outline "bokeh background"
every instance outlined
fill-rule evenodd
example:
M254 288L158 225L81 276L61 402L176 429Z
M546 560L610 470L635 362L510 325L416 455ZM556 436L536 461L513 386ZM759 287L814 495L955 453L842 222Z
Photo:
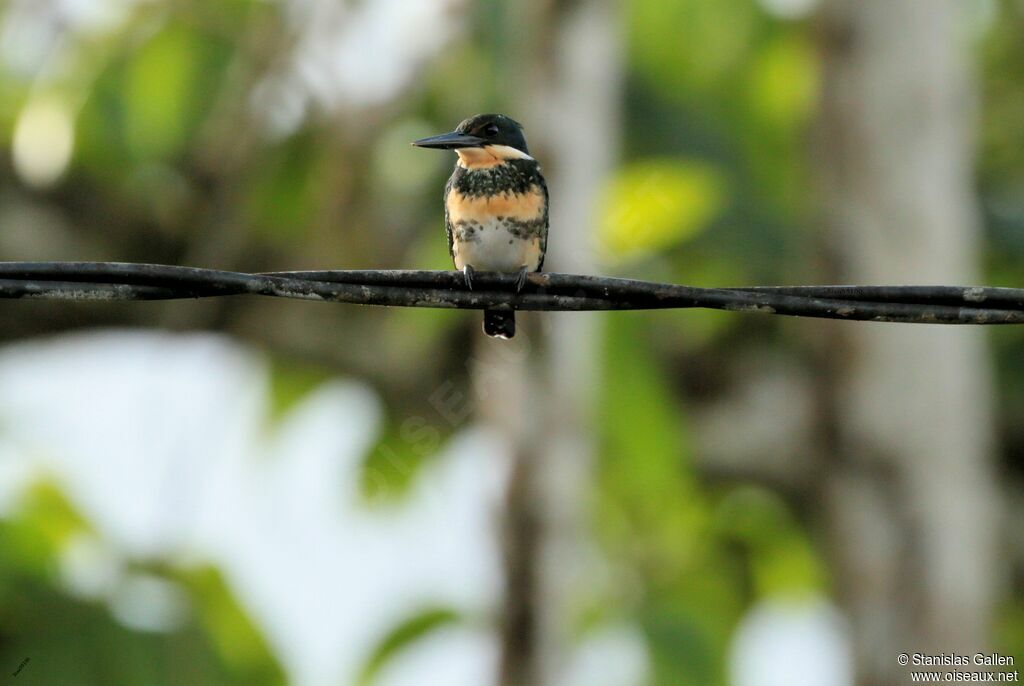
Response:
M910 682L897 654L1000 652L1024 661L1024 331L798 320L747 313L688 311L520 315L521 335L508 343L483 338L478 313L375 308L270 299L229 298L165 303L0 302L0 679L21 684L680 686L878 686ZM3 0L0 4L0 259L155 262L246 271L342 268L448 268L440 195L455 156L408 146L477 112L506 112L520 121L548 177L553 206L547 268L708 286L837 283L1024 284L1024 3L1019 0L621 0Z

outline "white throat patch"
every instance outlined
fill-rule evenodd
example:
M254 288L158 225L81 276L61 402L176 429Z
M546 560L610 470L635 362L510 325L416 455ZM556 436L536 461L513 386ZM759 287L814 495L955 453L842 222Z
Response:
M534 159L528 154L510 146L500 145L490 145L484 147L484 150L501 159L523 159L530 160Z
M507 160L516 159L534 160L531 156L511 146L499 145L489 145L484 147L456 148L459 159L458 164L465 168L480 168L496 166Z

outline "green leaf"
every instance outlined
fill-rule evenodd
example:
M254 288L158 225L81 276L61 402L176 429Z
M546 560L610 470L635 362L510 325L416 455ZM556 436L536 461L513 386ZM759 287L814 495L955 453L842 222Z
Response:
M765 119L768 124L788 130L805 124L813 112L817 99L818 65L813 46L807 38L800 34L786 34L768 43L757 55L753 63L748 92L751 105L754 111Z
M668 159L638 161L623 168L611 181L605 192L603 206L597 215L602 218L598 233L601 251L610 259L626 259L650 253L680 243L705 229L724 207L724 183L720 175L713 167L701 163Z
M260 684L283 683L284 676L280 666L274 658L264 637L240 606L228 587L221 573L212 566L184 573L181 578L193 593L201 623L225 665L245 683Z
M783 499L771 490L752 486L742 486L731 490L718 504L715 515L719 531L727 536L740 539L749 549L755 589L760 596L803 594L823 590L826 570L802 528Z
M194 35L180 27L171 27L159 33L141 48L128 67L126 74L126 135L129 147L141 159L164 158L176 152L183 144L193 98L201 46Z
M371 686L384 668L401 651L439 628L457 623L460 618L457 613L449 609L436 608L423 611L402 622L383 638L376 647L364 666L357 681L358 686Z
M338 160L326 160L323 148L310 135L297 135L285 140L278 145L265 151L260 163L250 170L247 181L245 210L247 221L262 236L284 244L290 244L305 237L323 199L317 195L329 164L340 164Z
M717 653L707 638L698 618L685 608L677 607L647 608L642 619L652 661L654 684L677 686L705 686L718 683Z
M688 436L682 410L653 354L643 326L646 315L638 313L616 313L605 318L607 327L603 395L601 405L602 457L600 477L608 495L602 515L608 532L618 544L626 547L645 571L659 578L675 578L699 552L707 514L689 466Z
M630 3L629 29L630 49L638 70L648 84L677 101L692 97L695 91L713 92L718 90L744 65L757 28L757 9L750 0L636 0Z
M75 535L91 531L91 527L79 514L57 485L47 480L42 480L29 487L23 496L15 517L11 519L7 532L10 544L10 553L27 568L44 569L52 560L62 546Z

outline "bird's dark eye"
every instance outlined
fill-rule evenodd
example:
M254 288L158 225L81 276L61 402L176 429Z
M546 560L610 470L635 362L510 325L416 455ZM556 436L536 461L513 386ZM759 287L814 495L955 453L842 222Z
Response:
M498 133L498 127L494 124L488 124L484 129L484 134L488 137L495 137Z

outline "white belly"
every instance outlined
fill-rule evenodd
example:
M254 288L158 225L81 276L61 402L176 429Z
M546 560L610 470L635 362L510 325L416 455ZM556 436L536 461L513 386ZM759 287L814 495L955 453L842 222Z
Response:
M456 233L453 243L454 262L457 269L461 270L467 265L478 271L516 272L525 267L529 271L536 271L539 265L540 255L540 238L536 236L524 239L511 234L502 222L492 219L475 226L471 234L465 231ZM461 241L459 233L463 233Z

